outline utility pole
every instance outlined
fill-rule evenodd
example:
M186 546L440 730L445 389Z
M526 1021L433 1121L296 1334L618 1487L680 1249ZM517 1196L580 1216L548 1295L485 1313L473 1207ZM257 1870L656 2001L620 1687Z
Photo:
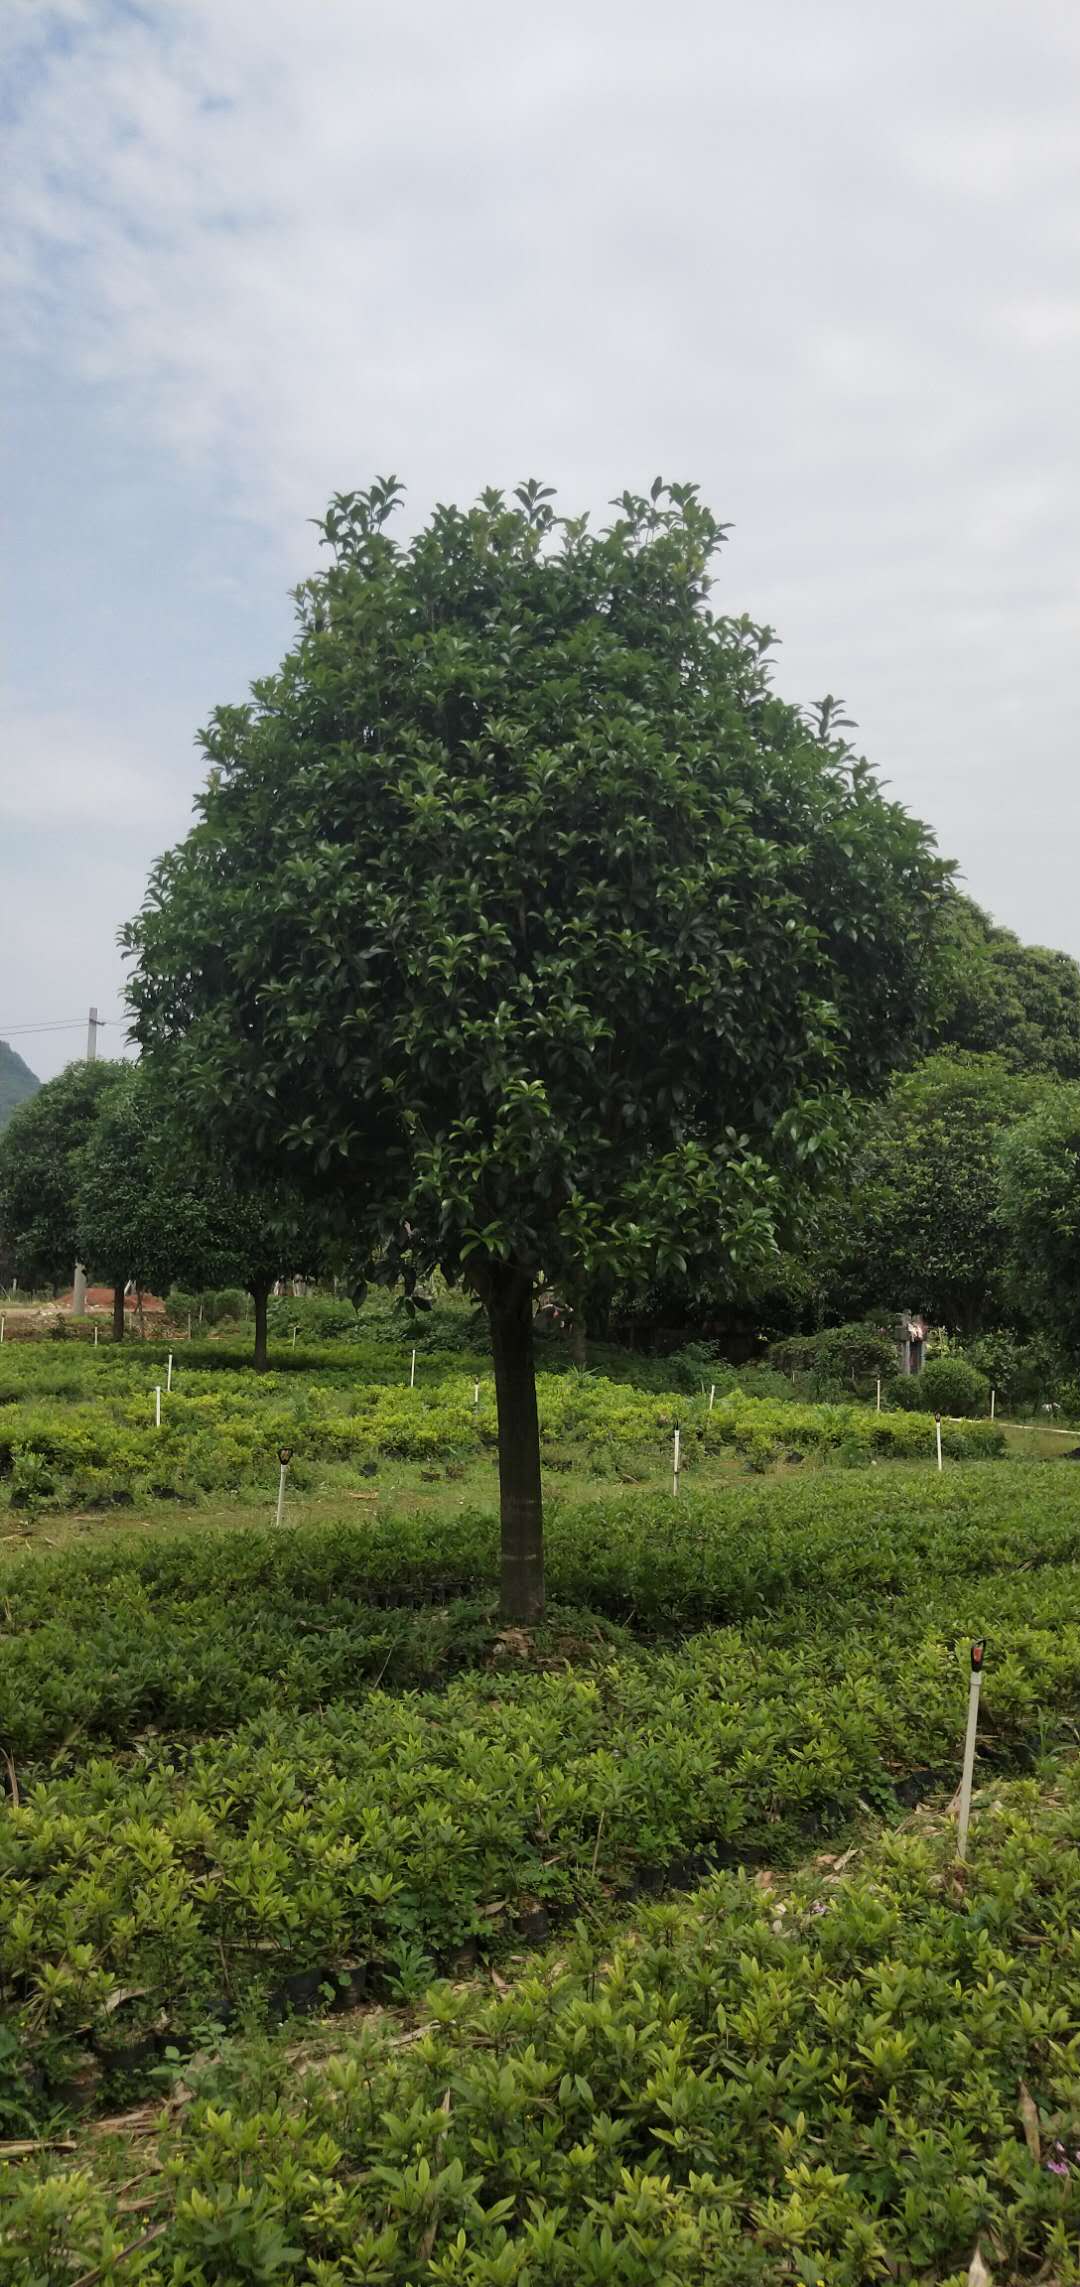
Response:
M74 1271L72 1313L73 1317L84 1318L86 1314L86 1300L87 1280L85 1268L81 1262L76 1261ZM97 1056L97 1038L99 1023L97 1006L90 1006L88 1018L87 1049L87 1061L95 1061Z

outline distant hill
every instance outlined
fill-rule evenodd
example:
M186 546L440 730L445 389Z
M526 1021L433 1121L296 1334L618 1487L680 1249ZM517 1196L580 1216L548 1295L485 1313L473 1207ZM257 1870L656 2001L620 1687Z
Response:
M19 1055L5 1042L0 1039L0 1130L4 1127L10 1115L19 1104L37 1092L40 1084L37 1078Z

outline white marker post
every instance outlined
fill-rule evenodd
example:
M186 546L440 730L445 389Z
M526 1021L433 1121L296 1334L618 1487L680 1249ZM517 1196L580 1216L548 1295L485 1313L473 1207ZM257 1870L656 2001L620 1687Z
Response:
M881 1410L881 1380L877 1377L876 1384L876 1410L879 1414Z
M971 1644L971 1672L968 1709L958 1814L957 1857L960 1862L966 1860L979 1704L986 1641L981 1639Z
M275 1524L280 1528L283 1523L286 1483L288 1468L291 1458L291 1449L283 1447L278 1451L279 1467L279 1483Z
M715 1382L710 1387L708 1406L708 1412L711 1413L713 1409L715 1400Z
M936 1450L937 1468L940 1474L943 1468L941 1417L938 1413L935 1417L936 1441Z
M161 1385L155 1386L155 1427L160 1430L161 1422L161 1400L162 1394Z
M416 1364L416 1350L414 1346L411 1353L410 1384L410 1388L415 1387Z
M167 1369L166 1394L171 1393L173 1369L173 1354L169 1353L167 1359Z
M681 1454L681 1437L679 1425L676 1423L674 1430L673 1461L673 1495L677 1496L679 1492L680 1462Z
M990 1397L990 1418L992 1422L995 1418L996 1400L996 1389L991 1388Z
M480 1384L478 1379L474 1383L474 1412L478 1412L480 1396Z
M2 1344L5 1338L5 1331L6 1319L5 1315L0 1314L0 1344Z
M95 1349L98 1347L99 1333L99 1328L95 1325L94 1330L94 1336L93 1345Z

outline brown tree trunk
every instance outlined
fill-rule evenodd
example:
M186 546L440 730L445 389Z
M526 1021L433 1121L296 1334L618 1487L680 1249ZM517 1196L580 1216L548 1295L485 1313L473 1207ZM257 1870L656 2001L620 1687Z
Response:
M587 1328L584 1312L575 1309L571 1330L571 1357L575 1366L584 1369L587 1365Z
M499 1451L501 1539L501 1613L506 1619L529 1625L542 1619L544 1608L543 1518L538 1417L533 1346L533 1282L526 1273L501 1267L492 1271L486 1293L495 1371Z
M257 1371L266 1371L268 1366L267 1343L267 1306L269 1290L268 1282L251 1288L254 1304L255 1339L254 1344L254 1364Z
M121 1282L113 1286L113 1310L112 1337L115 1342L123 1341L125 1334L125 1283Z

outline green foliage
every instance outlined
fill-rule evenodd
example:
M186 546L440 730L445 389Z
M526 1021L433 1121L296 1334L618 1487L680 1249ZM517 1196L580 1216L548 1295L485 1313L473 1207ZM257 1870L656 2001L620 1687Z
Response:
M233 2049L195 2073L196 2099L163 2133L157 2242L122 2267L146 2286L309 2277L321 2287L410 2287L419 2280L489 2287L773 2287L780 2279L852 2287L891 2277L963 2287L978 2246L989 2277L1076 2285L1080 2198L1073 2029L1079 2005L1073 1935L1080 1913L1080 1803L1075 1770L1046 1802L1032 1786L994 1789L966 1886L953 1883L948 1836L919 1830L885 1840L845 1873L813 1873L780 1890L723 1874L689 1900L643 1908L618 1936L582 1930L500 1992L437 1988L413 2039L369 2022L306 2061L284 2044ZM2 2180L12 2287L35 2287L107 2265L145 2219L123 2213L99 2146L70 2174L53 2153Z
M934 1632L893 1641L862 1629L774 1644L734 1630L702 1634L684 1648L612 1656L585 1670L453 1677L439 1696L369 1693L361 1706L255 1719L179 1755L144 1742L137 1769L96 1760L69 1777L43 1780L0 1821L0 1872L7 1913L0 1937L3 2019L20 2045L1 2086L11 2107L32 2104L29 2064L55 2087L71 2074L89 2033L101 2060L162 2024L182 2044L199 2025L244 2009L252 2018L287 2003L298 1977L309 2009L323 1983L363 1966L378 1991L401 1948L447 1964L464 1944L496 1956L519 1939L521 1920L538 1906L560 1919L599 1905L604 1896L702 1851L777 1862L803 1853L808 1839L841 1831L863 1799L894 1800L895 1779L920 1768L953 1766L963 1737L967 1685L950 1643ZM985 1690L987 1727L1002 1750L1022 1746L1034 1705L1071 1714L1080 1703L1080 1627L1023 1628L999 1615ZM132 1996L118 2027L116 1992Z
M5 1127L13 1111L38 1091L40 1083L21 1057L7 1042L0 1040L0 1131Z
M14 1110L0 1139L0 1226L22 1287L49 1287L70 1282L78 1249L78 1199L80 1155L112 1095L124 1085L127 1067L105 1060L73 1063Z
M386 1457L448 1462L494 1449L497 1430L489 1375L476 1408L473 1379L434 1359L430 1379L408 1387L408 1351L377 1353L377 1381L360 1344L328 1345L320 1352L282 1351L262 1380L241 1369L243 1352L185 1344L176 1354L174 1384L156 1428L153 1390L162 1380L162 1346L141 1345L129 1362L112 1347L94 1352L72 1345L61 1361L42 1348L6 1351L0 1370L0 1438L0 1497L23 1457L36 1456L49 1465L39 1489L47 1505L93 1507L169 1496L191 1500L200 1494L276 1483L277 1447L288 1443L302 1473L345 1462L358 1468ZM848 1440L866 1459L930 1457L933 1433L927 1421L902 1422L852 1405L820 1406L748 1397L733 1380L711 1410L700 1384L694 1398L571 1373L540 1378L540 1451L584 1448L593 1466L605 1451L613 1464L645 1454L654 1473L668 1459L676 1416L683 1426L684 1467L693 1469L695 1452L761 1453L763 1445L824 1458ZM971 1457L1000 1450L1001 1434L981 1425L948 1431L949 1450Z
M893 1328L871 1320L830 1328L812 1335L789 1336L770 1345L768 1359L781 1373L794 1374L838 1385L892 1380L899 1373L898 1344Z
M1056 1089L1011 1133L1003 1147L1001 1181L1002 1214L1007 1228L1012 1283L1026 1313L1063 1346L1073 1361L1080 1360L1080 1086Z
M334 568L300 590L297 647L247 706L218 710L204 742L212 769L197 830L159 865L131 942L139 957L133 992L140 1036L151 1052L187 1048L179 1070L212 1124L236 1120L265 1152L283 1137L293 1163L357 1188L399 1242L407 1219L413 1259L449 1271L512 1259L571 1279L711 1248L720 1272L761 1257L795 1169L812 1167L828 1126L814 1100L844 1081L874 1081L904 1042L919 998L919 923L943 879L923 829L880 795L870 772L770 693L765 632L703 609L720 529L690 487L655 488L651 501L626 499L607 533L557 520L541 488L524 487L511 507L493 492L467 513L446 507L405 547L384 529L399 496L394 482L335 500L323 526Z
M989 1411L990 1386L985 1376L959 1355L931 1358L920 1375L911 1378L918 1390L923 1407L932 1412L962 1418L985 1417Z
M1012 1071L1002 1057L951 1052L934 1055L895 1081L886 1099L870 1113L854 1156L845 1201L830 1213L816 1282L834 1298L866 1309L920 1310L936 1324L969 1332L1003 1314L1006 1233L998 1203L998 1163L1002 1138L1036 1101L1041 1083Z
M993 924L969 899L952 889L938 922L935 1032L942 1045L1001 1058L1013 1072L1080 1081L1080 966L1066 953L1022 944L1012 933Z

